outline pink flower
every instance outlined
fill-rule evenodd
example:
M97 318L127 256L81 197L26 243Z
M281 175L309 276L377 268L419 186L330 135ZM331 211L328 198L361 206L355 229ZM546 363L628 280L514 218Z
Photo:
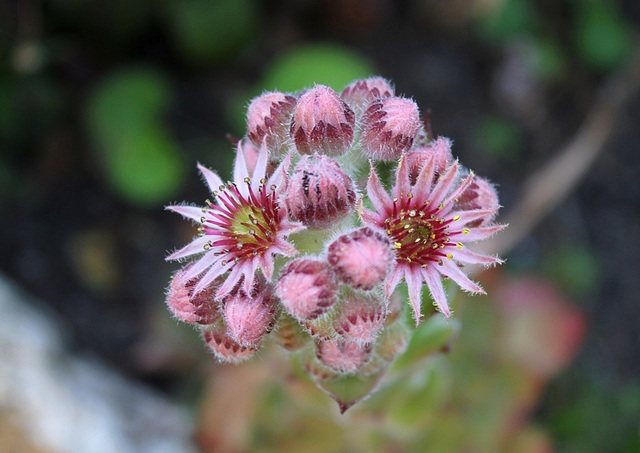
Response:
M375 211L364 208L361 200L359 210L363 222L385 230L395 249L395 265L385 281L386 297L390 296L403 277L407 283L416 323L420 320L421 291L423 282L427 285L438 309L448 318L450 313L441 277L448 277L463 289L472 293L485 293L480 287L461 270L463 263L489 265L503 262L499 258L472 252L465 244L485 239L502 229L506 225L493 225L478 227L466 227L475 220L484 218L498 210L497 206L486 209L465 209L456 207L456 201L475 180L473 171L464 179L459 178L459 165L457 161L452 163L442 175L434 181L436 163L434 158L427 160L419 173L415 184L411 183L407 159L402 155L396 173L396 183L391 196L385 191L372 164L367 187L368 196Z
M298 251L285 239L288 235L305 228L300 223L288 221L286 207L280 205L280 197L286 186L286 172L290 163L288 155L267 181L265 177L268 161L268 150L263 141L253 173L250 178L244 153L238 150L233 173L233 181L225 185L216 173L198 164L198 168L216 201L212 203L208 199L204 208L184 205L176 205L165 208L201 224L198 237L186 246L168 256L166 260L177 260L196 255L201 255L182 277L188 280L201 276L193 291L194 295L205 289L217 278L228 272L216 295L217 300L223 298L242 282L245 293L250 293L254 282L255 273L258 268L267 280L271 280L274 268L274 255L294 256Z

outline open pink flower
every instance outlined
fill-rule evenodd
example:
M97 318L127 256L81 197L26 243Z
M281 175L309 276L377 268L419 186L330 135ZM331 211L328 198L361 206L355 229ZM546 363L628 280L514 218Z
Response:
M407 158L402 155L396 173L396 183L390 196L383 187L372 164L367 187L367 194L375 211L364 208L361 200L359 210L363 222L384 229L396 250L395 265L385 281L385 296L389 297L403 277L407 283L416 323L420 320L421 291L423 282L427 285L438 309L448 318L450 313L441 277L449 277L463 289L472 293L484 293L481 287L471 280L461 268L463 263L489 265L502 262L499 258L476 253L467 248L465 244L485 239L502 229L505 225L492 225L480 227L469 227L470 223L498 210L497 206L490 209L468 209L456 207L456 200L472 183L475 175L471 172L464 180L459 177L459 163L455 161L434 181L436 163L434 159L427 159L412 185Z
M218 277L229 272L217 293L215 298L220 299L227 295L242 281L244 293L249 293L253 287L255 272L259 268L267 280L271 280L274 268L274 255L294 256L298 251L286 240L287 235L305 228L301 223L288 221L286 208L280 206L280 197L286 186L286 173L290 164L288 155L267 181L265 175L268 162L268 150L263 141L253 173L250 177L243 150L238 148L233 174L233 182L224 184L217 174L198 163L198 167L215 199L215 204L207 199L205 208L183 205L175 205L165 208L201 224L198 237L181 249L168 256L166 260L177 260L196 255L201 255L188 270L184 278L189 279L198 277L199 281L193 289L193 295L202 291ZM244 145L239 141L239 148Z

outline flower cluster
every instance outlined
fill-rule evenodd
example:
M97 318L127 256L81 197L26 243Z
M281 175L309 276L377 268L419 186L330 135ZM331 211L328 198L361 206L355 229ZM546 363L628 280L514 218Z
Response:
M369 375L383 370L406 346L408 328L396 286L405 281L414 320L417 325L423 315L424 285L437 310L449 318L451 312L442 279L450 279L466 292L483 293L479 285L466 276L465 264L494 265L500 259L472 251L468 244L487 238L505 227L494 222L499 206L494 185L465 168L452 156L450 139L434 137L422 121L415 101L397 95L388 80L377 77L351 83L339 94L327 86L318 85L300 93L268 92L251 101L247 111L247 135L238 141L232 181L224 183L215 172L197 165L211 194L203 206L175 205L166 208L198 224L198 235L189 244L169 255L167 259L187 262L173 277L167 293L167 304L176 317L201 329L203 339L219 360L238 363L257 353L267 335L286 349L305 357L307 371L317 380L352 374ZM375 168L380 161L395 168L388 185Z

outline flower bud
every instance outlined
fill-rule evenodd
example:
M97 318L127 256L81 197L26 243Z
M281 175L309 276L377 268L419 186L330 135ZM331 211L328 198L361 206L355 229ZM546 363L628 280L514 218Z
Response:
M345 217L354 209L356 194L354 184L350 177L342 171L338 163L326 156L315 155L313 156L304 156L296 166L290 179L286 196L286 202L291 218L301 222L308 227L317 229L324 228Z
M475 176L472 183L461 195L454 206L454 210L494 209L499 207L499 201L497 192L492 184L487 180L479 176ZM470 227L486 226L491 223L497 214L497 209L486 216L469 223L465 226Z
M333 273L326 262L312 258L299 258L288 263L282 271L276 287L276 293L288 313L298 320L302 321L315 318L326 312L335 302L337 298L337 284Z
M303 155L317 153L332 156L339 156L345 154L351 145L354 137L355 116L353 111L338 96L331 88L321 85L316 86L302 94L295 108L290 129L290 134L299 153Z
M266 145L271 152L276 154L282 151L285 143L288 138L288 130L292 113L296 103L296 98L290 95L279 92L267 92L253 99L250 104L247 111L247 134L252 143L259 148L266 137Z
M369 227L362 227L339 237L328 247L327 260L334 270L339 281L358 289L369 290L383 282L390 270L395 260L395 256L390 242L387 236Z
M285 349L289 351L293 351L298 350L304 346L309 339L309 337L303 330L300 324L294 319L288 315L284 315L280 319L277 326L272 335L278 344Z
M365 111L362 118L362 129L360 141L363 153L371 159L389 161L399 158L401 153L410 149L420 129L420 119L417 104L411 100L397 97L390 97L385 99L374 100Z
M240 290L224 300L224 319L227 326L227 330L228 334L234 341L243 346L253 346L258 344L264 335L271 331L276 321L276 305L269 287L265 287L262 291L257 291L253 297L246 295L244 291Z
M208 328L203 331L203 339L213 352L217 359L223 362L238 363L246 360L252 357L258 349L256 346L244 346L239 344L230 337L226 331L224 325L221 323Z
M366 363L370 356L371 352L371 346L352 341L341 339L333 340L321 340L316 343L316 354L319 360L325 365L334 370L344 373L353 373Z
M387 309L383 301L379 298L371 294L351 294L346 297L333 324L335 331L345 339L354 341L358 343L369 343L375 340L383 326L387 313Z
M197 277L187 281L184 276L192 264L188 265L176 272L171 280L167 293L166 302L169 308L175 317L186 323L205 325L212 324L220 318L219 305L214 296L217 290L217 285L213 284L194 295L193 290L198 281Z
M369 104L373 100L390 97L394 95L394 90L390 82L381 77L373 77L371 78L358 80L354 81L345 87L340 96L356 113L357 116L359 117Z
M411 332L405 324L399 322L386 327L381 334L379 339L376 343L375 348L376 355L383 360L387 362L393 361L395 357L405 351L409 342L411 336Z
M435 170L434 183L440 175L444 173L447 168L452 164L454 160L451 149L451 141L447 138L439 137L434 141L432 141L429 145L415 148L406 154L407 162L411 184L415 184L420 171L430 159L434 159L434 166Z

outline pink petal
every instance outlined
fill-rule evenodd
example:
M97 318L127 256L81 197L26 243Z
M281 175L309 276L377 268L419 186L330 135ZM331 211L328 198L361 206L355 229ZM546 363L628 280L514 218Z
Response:
M266 146L266 137L262 142L252 177L251 184L252 189L257 192L261 184L260 180L265 178L266 170L268 162L268 150Z
M384 221L379 214L369 210L361 206L358 209L360 217L364 223L372 224L378 227L382 227L384 225Z
M393 196L399 198L404 198L407 194L411 192L409 173L407 162L404 152L401 157L397 168L396 175L396 181L395 185L393 189Z
M456 188L446 199L446 200L441 203L446 206L453 206L456 199L460 197L463 193L473 182L473 180L475 175L472 171L465 179L462 183L458 184ZM441 212L441 215L445 215L447 212Z
M224 185L222 181L218 175L209 169L205 167L198 163L197 167L205 179L205 181L211 193L221 190L219 188Z
M192 242L191 242L179 250L173 253L166 257L166 261L176 260L190 256L195 254L204 253L204 245L210 240L205 236L195 238Z
M220 264L217 264L224 260L219 260L216 264L210 267L207 271L200 279L196 285L193 290L193 295L195 295L207 288L214 280L225 272L224 267Z
M384 215L386 207L389 207L393 204L391 199L380 182L372 162L370 162L371 170L367 185L367 194L376 211L380 214Z
M459 268L455 262L448 260L444 260L442 266L436 266L437 270L442 274L448 277L454 281L464 290L471 293L477 293L486 294L482 288L474 282Z
M499 225L494 225L485 227L469 228L467 234L463 234L451 236L453 240L459 240L462 242L473 242L480 241L486 239L490 237L508 226L505 224L501 224Z
M287 175L291 162L291 152L289 152L280 164L276 169L269 179L267 183L267 187L270 191L270 187L275 185L277 189L277 194L280 195L286 189Z
M241 267L239 266L234 266L216 294L216 299L222 299L232 291L239 282L242 276Z
M170 206L166 206L165 209L166 210L172 211L177 213L188 219L190 219L200 224L201 219L204 214L201 207L194 206L180 205L172 205Z
M452 252L455 260L471 264L482 264L486 266L494 264L502 264L504 260L502 260L497 257L487 255L483 255L472 251L466 247L461 248L463 249L456 249L455 252Z
M439 311L444 314L445 318L449 318L451 314L442 283L440 275L437 270L432 267L422 268L422 274Z
M259 258L259 265L264 276L268 281L272 280L274 268L274 262L273 257L271 253L266 252L262 254Z
M420 171L416 183L413 188L413 194L415 199L425 201L429 198L433 183L435 168L435 160L432 155L426 162Z
M458 170L458 165L457 160L449 167L445 173L441 176L431 192L430 198L431 206L438 206L442 201L451 188L457 176Z
M421 315L421 301L422 277L419 266L410 266L405 272L405 279L407 283L410 302L414 312L414 317L417 325L419 324Z
M223 259L218 255L210 251L205 254L191 266L183 276L183 279L190 280L196 277L202 273L206 269L213 265L218 265Z
M388 299L391 295L397 286L404 275L405 271L405 266L397 265L385 279L385 297Z
M236 158L234 163L233 176L233 180L237 187L245 189L245 191L240 190L243 195L248 195L248 190L246 190L246 183L245 184L244 179L250 176L247 166L245 158L245 153L241 151L241 146L242 140L238 144L238 148L236 154Z
M465 225L476 220L481 219L494 214L499 208L495 207L496 208L484 209L468 210L464 210L453 212L448 215L449 218L460 217L458 221L456 221L455 225Z

